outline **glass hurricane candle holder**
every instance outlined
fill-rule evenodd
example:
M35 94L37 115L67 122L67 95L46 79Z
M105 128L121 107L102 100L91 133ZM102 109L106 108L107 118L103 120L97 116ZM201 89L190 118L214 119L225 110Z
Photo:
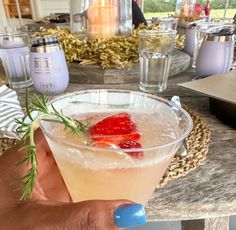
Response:
M73 32L79 32L77 33L87 34L88 39L105 38L109 38L113 37L117 35L127 35L131 34L132 28L132 0L75 0L71 0L71 8L70 12L71 16L71 28Z

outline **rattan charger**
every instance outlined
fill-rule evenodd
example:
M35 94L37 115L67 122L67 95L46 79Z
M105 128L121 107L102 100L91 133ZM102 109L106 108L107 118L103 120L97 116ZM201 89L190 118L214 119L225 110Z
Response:
M168 169L162 179L159 186L162 187L169 182L169 181L179 177L184 176L201 165L202 165L205 159L208 152L208 147L211 135L210 131L207 126L207 124L203 121L201 119L196 113L190 110L187 106L183 106L185 110L189 113L192 118L193 122L193 129L188 137L186 141L188 152L187 156L183 157L176 155L173 159ZM0 140L0 155L9 148L18 142L14 139L2 138Z
M207 125L198 115L198 114L190 110L186 105L182 105L185 110L189 113L193 121L193 128L191 132L187 138L186 137L186 142L188 153L185 157L181 157L180 155L176 154L168 168L161 181L158 187L162 187L170 181L170 180L178 178L186 175L190 172L194 170L199 166L203 164L206 158L208 152L208 148L211 137L211 133Z

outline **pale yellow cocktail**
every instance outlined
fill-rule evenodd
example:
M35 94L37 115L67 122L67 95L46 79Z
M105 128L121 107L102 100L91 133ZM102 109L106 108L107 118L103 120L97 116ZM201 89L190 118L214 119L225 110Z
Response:
M45 134L50 147L51 148L64 180L74 202L95 199L129 199L144 204L147 202L164 173L182 141L191 130L191 120L187 113L170 102L143 93L115 90L92 90L90 91L83 91L57 99L53 103L58 109L62 109L66 114L77 120L84 122L88 122L89 129L85 135L79 136L64 128L63 124L44 121L41 122L41 126ZM119 116L127 116L130 122L134 123L130 130L126 130L126 122L124 126L124 134L113 134L112 127L119 125ZM95 133L100 131L100 127L91 131L96 124L108 118L109 122L103 122L110 128L106 131L110 135L103 135ZM112 120L113 115L117 120Z

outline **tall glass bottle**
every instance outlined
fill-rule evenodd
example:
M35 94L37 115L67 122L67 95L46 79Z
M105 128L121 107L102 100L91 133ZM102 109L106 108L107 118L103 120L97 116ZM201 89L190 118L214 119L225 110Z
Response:
M132 31L132 0L118 0L119 2L119 34L124 35L130 35Z
M86 35L86 11L88 7L89 3L89 0L70 0L70 22L71 30L74 32L79 33L82 35Z

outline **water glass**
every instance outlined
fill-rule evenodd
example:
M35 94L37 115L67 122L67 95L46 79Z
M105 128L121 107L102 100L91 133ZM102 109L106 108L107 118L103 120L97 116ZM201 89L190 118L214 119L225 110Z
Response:
M140 90L147 92L163 92L167 86L167 82L169 74L170 67L173 48L176 34L176 30L141 30L138 34L138 40L140 63Z
M165 18L158 18L157 21L159 21L159 24L162 30L163 28L164 30L169 29L176 30L177 28L178 18L174 18L169 17Z
M30 77L29 64L30 50L28 44L28 34L25 32L14 30L6 28L6 30L0 32L0 56L5 72L7 78L10 86L13 88L23 88L32 85L32 81Z

